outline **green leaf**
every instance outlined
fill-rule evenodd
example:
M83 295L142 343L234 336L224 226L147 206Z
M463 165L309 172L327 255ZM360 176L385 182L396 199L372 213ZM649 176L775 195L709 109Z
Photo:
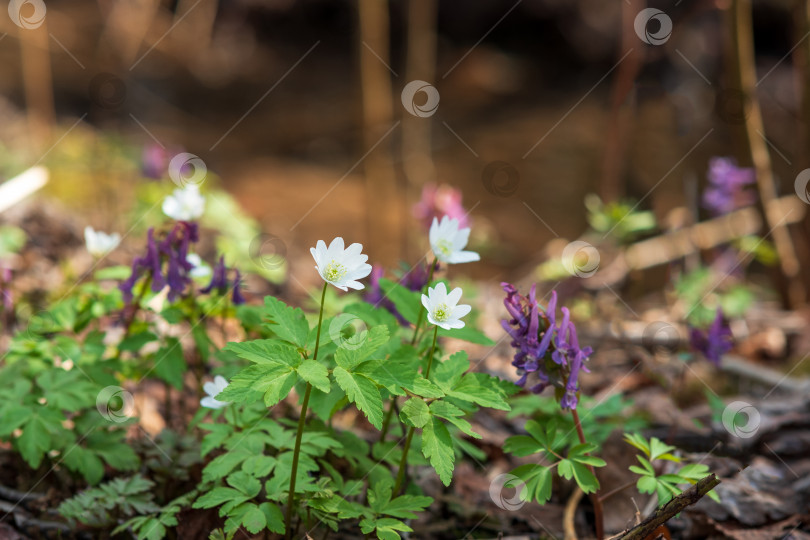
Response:
M503 450L518 457L525 457L545 450L544 449L543 445L530 436L520 436L514 436L507 438L503 446Z
M342 367L338 366L333 370L333 374L338 385L346 392L348 399L356 405L358 409L364 413L368 419L377 429L381 429L383 417L383 405L380 391L374 383L362 374L352 374Z
M650 441L650 457L652 460L657 459L668 459L677 461L678 459L670 454L671 451L675 450L674 446L667 445L655 437L652 437Z
M371 356L372 354L389 341L389 334L387 326L377 326L370 329L366 336L366 340L359 346L346 343L340 345L335 354L335 360L338 365L348 371L353 371L360 364Z
M300 353L293 347L284 343L271 339L255 340L241 343L231 342L226 345L223 350L232 352L241 358L259 364L283 365L295 368L301 363L302 358Z
M474 403L481 406L508 411L510 408L493 377L483 373L467 373L461 380L451 391L447 392L448 396Z
M442 421L435 417L424 426L422 433L422 450L423 454L429 461L431 465L436 471L440 479L445 486L449 485L452 479L455 457L453 449L452 439L448 430Z
M297 371L300 377L310 384L324 393L329 393L331 388L327 368L318 362L310 359L306 359L298 366Z
M250 505L248 509L242 514L241 522L248 531L255 534L264 529L266 525L266 519L265 514L257 505Z
M421 299L421 294L417 291L411 291L405 287L393 281L384 278L380 280L380 286L385 298L390 299L394 304L398 312L410 323L416 324L418 318L419 312L422 308Z
M430 420L430 410L423 400L419 398L411 398L404 404L400 413L400 419L409 426L421 428Z
M227 502L236 501L244 502L251 499L240 491L236 489L228 487L216 487L201 496L193 503L192 508L211 508L222 505Z
M183 388L183 376L187 372L188 368L183 355L183 350L179 342L176 338L167 338L165 346L160 353L156 354L154 369L157 376L162 380L170 384L178 390Z
M477 439L481 439L481 435L473 431L470 423L466 420L462 418L465 414L463 410L449 402L443 401L434 401L430 406L430 411L436 416L447 420L467 435Z
M265 313L269 321L268 327L280 338L301 348L305 348L307 344L307 339L309 332L309 326L305 318L304 312L299 308L292 308L276 298L268 295L265 299Z
M460 382L462 377L469 368L468 354L464 351L459 351L437 365L433 371L431 379L434 382L445 392L449 392Z
M259 505L259 509L264 513L267 528L271 531L282 535L285 532L284 517L281 511L277 505L270 502L265 502Z
M222 401L245 402L252 401L251 396L257 393L264 393L264 402L267 407L271 407L283 399L289 394L297 379L297 375L293 368L285 365L275 364L258 364L247 367L234 376L226 389L215 397Z
M24 460L34 469L38 468L44 455L51 448L51 438L49 426L41 416L37 414L30 419L24 426L23 431L17 440L17 446Z
M552 469L538 464L531 463L522 465L511 471L512 475L516 476L526 484L526 488L520 491L520 499L527 502L533 499L540 504L543 504L551 498L552 490Z
M440 328L438 332L438 336L453 338L481 345L490 346L495 345L495 342L480 331L470 325L466 325L465 327L458 329L454 329L448 330Z
M658 483L654 476L642 476L637 483L637 488L640 493L653 493L656 489Z

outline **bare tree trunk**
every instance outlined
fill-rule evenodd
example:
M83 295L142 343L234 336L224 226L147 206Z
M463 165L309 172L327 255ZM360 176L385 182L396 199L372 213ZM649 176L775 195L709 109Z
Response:
M436 30L437 8L436 0L411 0L408 4L407 50L406 79L401 86L413 80L422 80L432 84L435 77L436 65ZM402 150L402 159L406 182L406 197L402 198L404 219L408 219L408 203L414 198L425 183L436 182L436 174L432 154L432 122L430 118L421 118L405 113L403 117ZM402 238L407 248L407 235Z
M646 5L646 0L631 0L621 3L621 39L619 57L629 56L621 64L613 81L609 122L607 129L608 135L605 139L605 145L602 168L603 178L600 195L605 202L616 200L626 194L622 180L624 156L625 152L629 125L632 120L634 105L632 101L628 102L644 56L644 50L634 32L634 18Z
M396 240L401 230L401 207L397 200L401 198L391 158L390 139L393 128L392 89L388 66L390 62L389 45L389 13L387 0L359 0L360 43L359 47L362 96L364 152L368 153L364 160L366 184L367 236L381 263L391 265L397 261L399 254L399 244Z
M18 28L18 33L21 49L21 59L24 89L29 129L34 146L39 146L49 139L55 119L49 36L46 16L39 27L31 29Z
M777 191L766 141L760 105L756 95L756 78L751 7L751 0L733 0L730 14L732 46L730 50L734 60L732 64L741 91L750 98L750 109L745 121L745 135L750 159L755 169L759 194L758 205L764 217L767 228L765 232L773 242L779 257L780 273L776 278L778 288L785 307L796 307L802 304L804 299L804 288L799 278L799 264L790 234L785 222L785 217L766 211L772 200L777 199Z

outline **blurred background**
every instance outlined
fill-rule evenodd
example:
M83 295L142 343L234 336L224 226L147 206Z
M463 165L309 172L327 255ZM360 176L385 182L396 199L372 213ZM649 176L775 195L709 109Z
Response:
M51 179L41 190L58 208L106 230L143 229L160 210L141 201L156 200L176 187L167 173L169 160L183 151L198 158L184 168L205 167L204 182L224 192L210 203L227 222L233 197L264 237L242 248L293 260L319 239L338 235L368 244L373 264L417 260L427 248L417 202L459 198L473 225L472 246L482 252L483 262L464 269L482 280L516 279L532 274L539 263L584 232L602 204L626 201L625 210L652 211L660 229L643 231L634 239L689 226L707 215L700 201L711 156L728 156L757 171L758 209L794 192L797 175L809 165L810 47L807 2L795 0L774 1L504 0L352 0L10 0L8 17L0 16L0 176L8 179L33 166L47 166ZM807 254L803 204L775 208L768 217L745 226L773 243L781 264L771 272L786 304L803 301L806 277L799 270ZM644 274L653 285L669 279L664 271ZM601 250L605 268L610 250Z

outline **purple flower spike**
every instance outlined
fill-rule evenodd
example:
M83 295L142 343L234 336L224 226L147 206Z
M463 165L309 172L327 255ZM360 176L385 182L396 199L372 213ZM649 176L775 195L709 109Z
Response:
M753 204L756 199L755 193L744 188L755 182L755 173L753 169L737 167L735 160L728 158L714 158L710 160L708 176L709 184L703 195L703 206L716 216L723 215L739 208Z
M204 288L199 291L204 294L210 294L214 289L220 294L224 294L228 290L227 269L224 262L224 256L221 256L216 265L214 266L210 283Z
M566 307L561 308L563 316L559 326L556 325L557 294L553 290L545 311L537 302L535 285L531 289L528 296L521 296L512 284L502 283L502 287L506 294L504 304L510 318L501 321L502 326L512 339L511 345L516 350L512 364L518 369L519 379L516 384L524 388L530 378L538 380L529 389L534 393L539 394L549 386L565 389L559 405L564 409L575 409L578 401L579 384L578 380L580 371L589 372L584 364L592 353L591 347L580 348L575 326L570 319L570 312Z
M245 303L245 300L241 293L241 284L242 278L240 272L237 270L235 270L235 274L233 291L232 296L232 301L234 305L240 305Z
M715 365L719 366L723 355L732 349L734 345L732 333L723 316L722 310L718 309L714 320L705 332L696 328L690 328L690 345L693 350L699 352Z

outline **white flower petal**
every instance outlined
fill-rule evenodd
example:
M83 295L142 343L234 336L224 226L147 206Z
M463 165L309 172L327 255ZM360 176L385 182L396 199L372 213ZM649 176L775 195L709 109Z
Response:
M461 298L462 290L459 286L450 292L447 296L447 302L450 306L454 306L458 303Z
M455 319L460 319L470 313L472 309L470 305L462 304L463 305L458 305L453 308L451 316Z
M203 388L206 394L214 398L219 392L216 382L209 381L209 382L204 383Z
M480 260L480 256L478 253L471 251L457 251L452 253L446 262L452 264L458 264L462 263L478 261Z

